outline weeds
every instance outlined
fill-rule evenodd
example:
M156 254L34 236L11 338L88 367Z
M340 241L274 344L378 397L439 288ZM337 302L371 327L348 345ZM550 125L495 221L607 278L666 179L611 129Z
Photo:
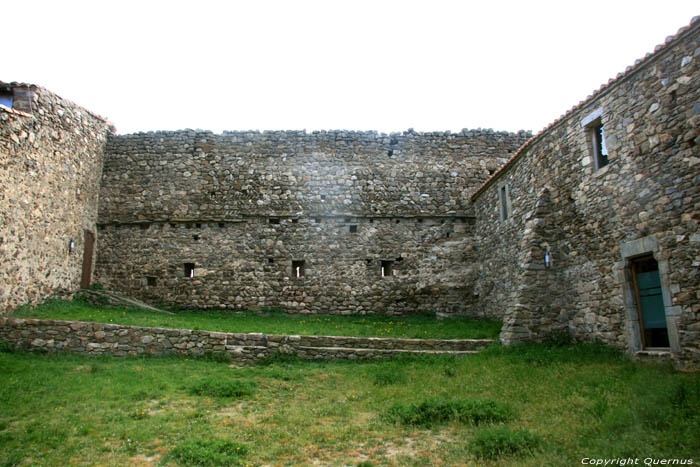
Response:
M198 439L194 440L189 440L179 443L176 448L171 451L170 457L180 464L187 466L237 466L241 465L241 457L245 456L248 452L248 448L243 445L235 443L231 441L218 439Z
M397 403L391 406L387 412L387 419L407 425L414 425L429 428L433 426L453 421L463 423L470 423L476 425L483 423L507 421L513 417L513 409L509 406L495 401L479 399L445 400L432 399L416 404L408 404Z
M211 378L201 380L189 387L189 393L200 396L205 396L223 398L239 398L245 396L249 396L253 394L257 388L257 384L251 380L222 380Z
M470 441L469 446L470 451L478 458L491 459L497 459L504 456L513 456L527 454L533 454L537 448L541 445L541 439L535 435L526 430L513 430L504 426L496 426L478 430Z

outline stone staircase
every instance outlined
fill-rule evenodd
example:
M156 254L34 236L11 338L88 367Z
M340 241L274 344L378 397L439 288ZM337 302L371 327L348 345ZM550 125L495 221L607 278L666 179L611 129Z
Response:
M281 352L294 352L302 359L362 359L387 358L402 355L453 355L458 356L476 354L494 341L490 339L417 339L395 338L323 336L295 336L267 335L268 347L275 347Z

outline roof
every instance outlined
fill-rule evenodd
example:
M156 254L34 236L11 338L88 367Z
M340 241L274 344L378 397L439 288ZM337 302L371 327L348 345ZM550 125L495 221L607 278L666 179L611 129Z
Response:
M683 27L673 36L668 36L663 43L656 46L653 53L649 53L644 57L635 61L634 65L628 66L624 72L618 73L616 77L610 80L595 91L584 100L580 102L547 126L534 136L525 142L508 161L493 174L471 195L470 200L473 201L482 193L526 152L527 148L540 138L550 130L567 119L576 111L584 107L607 91L614 85L628 78L636 72L651 59L659 55L664 51L669 49L670 46L695 27L700 27L700 16L695 16L691 21L689 25Z

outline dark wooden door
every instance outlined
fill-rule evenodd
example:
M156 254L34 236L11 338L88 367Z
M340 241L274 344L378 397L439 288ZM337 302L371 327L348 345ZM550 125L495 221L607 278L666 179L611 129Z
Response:
M93 233L86 230L84 238L84 253L82 269L81 288L90 288L91 280L95 237Z

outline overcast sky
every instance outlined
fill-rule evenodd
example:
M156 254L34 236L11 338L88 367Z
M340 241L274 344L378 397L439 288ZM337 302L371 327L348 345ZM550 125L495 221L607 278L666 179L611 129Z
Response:
M0 81L19 81L38 84L107 118L115 124L119 133L196 128L214 130L317 129L451 131L476 127L513 131L524 129L538 131L689 22L699 11L697 0L577 1L379 1L264 1L68 1L13 2L3 6L3 63L0 69Z

